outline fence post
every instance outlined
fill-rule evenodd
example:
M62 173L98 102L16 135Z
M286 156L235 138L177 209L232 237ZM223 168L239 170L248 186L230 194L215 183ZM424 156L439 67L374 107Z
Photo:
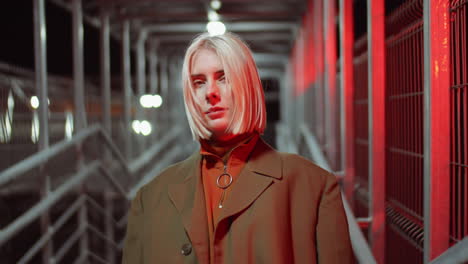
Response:
M368 56L368 91L369 151L369 204L369 214L372 219L370 230L370 241L374 255L378 263L385 263L385 175L385 23L384 0L367 0L367 7Z
M450 87L450 35L449 0L436 1L424 0L423 14L424 54L424 233L424 263L428 263L447 249L449 245L450 189L450 115Z
M124 153L126 160L129 161L132 159L132 139L131 116L132 91L131 87L130 50L130 23L128 20L124 20L122 27L122 82L123 86L124 116Z
M49 146L49 131L48 114L49 116L48 97L47 68L46 34L46 27L45 4L44 0L33 1L34 11L34 38L35 60L35 79L36 89L39 100L39 107L37 111L39 112L39 142L39 151L46 150ZM39 169L39 174L42 180L41 199L46 199L50 191L50 178L43 165ZM50 239L43 248L42 259L43 263L48 263L53 253L53 243ZM49 232L50 224L50 218L49 211L46 211L41 217L41 229L43 234Z
M352 199L354 188L354 114L353 110L354 86L353 57L354 30L353 21L353 0L340 0L340 23L340 33L341 75L341 114L341 129L342 167L345 173L344 184L344 191L352 209L354 204Z

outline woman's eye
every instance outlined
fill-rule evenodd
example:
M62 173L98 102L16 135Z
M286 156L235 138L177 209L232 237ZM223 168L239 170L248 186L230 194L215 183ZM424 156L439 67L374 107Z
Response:
M204 83L204 81L200 80L195 80L194 82L193 80L193 85L196 89L197 88L201 87Z
M223 75L219 77L218 80L218 81L225 82L225 75Z

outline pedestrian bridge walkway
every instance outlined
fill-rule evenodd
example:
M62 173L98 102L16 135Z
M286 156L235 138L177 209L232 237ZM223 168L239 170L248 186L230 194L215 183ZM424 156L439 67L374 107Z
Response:
M468 259L468 84L467 28L468 0L373 0L341 0L337 1L303 0L252 1L246 0L199 1L179 0L35 0L31 1L7 1L2 8L0 30L5 33L0 45L0 253L0 263L120 263L129 203L137 190L170 164L184 159L198 149L198 143L193 141L185 116L180 78L183 56L188 43L198 34L207 30L228 30L241 36L251 47L265 90L268 118L264 139L280 151L298 153L335 174L340 182L354 252L357 263L466 263Z

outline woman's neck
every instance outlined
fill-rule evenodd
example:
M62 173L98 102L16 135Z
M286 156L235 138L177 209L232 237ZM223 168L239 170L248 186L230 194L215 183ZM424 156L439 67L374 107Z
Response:
M252 133L247 133L243 134L237 135L227 140L222 141L210 139L205 141L210 147L211 149L217 156L222 157L228 152L232 149L251 136L252 136Z

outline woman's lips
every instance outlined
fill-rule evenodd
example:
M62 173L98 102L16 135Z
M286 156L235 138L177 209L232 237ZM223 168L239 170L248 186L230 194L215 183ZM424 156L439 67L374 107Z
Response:
M209 110L205 112L206 116L210 118L211 119L216 119L221 117L224 116L226 110L225 108L217 107L212 107L214 108L210 108Z

